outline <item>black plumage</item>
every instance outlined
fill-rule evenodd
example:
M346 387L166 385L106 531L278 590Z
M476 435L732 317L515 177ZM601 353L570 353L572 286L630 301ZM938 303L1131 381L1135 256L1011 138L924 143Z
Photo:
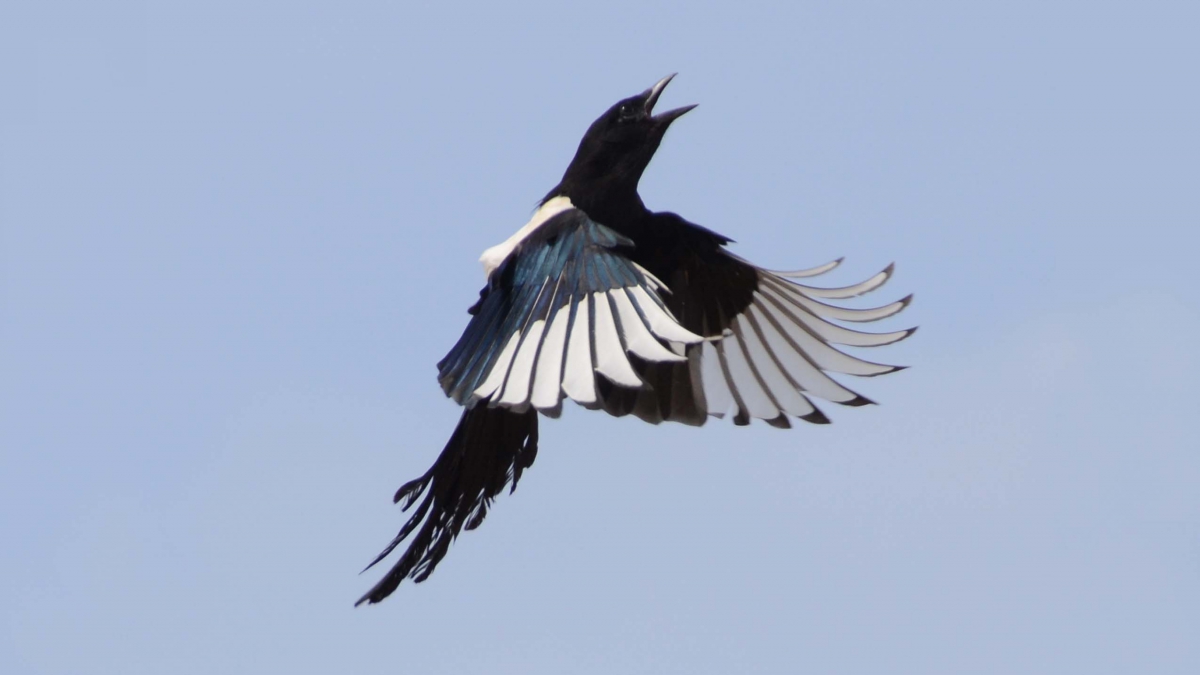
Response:
M725 250L730 239L672 213L647 210L637 191L639 181L671 123L694 106L653 115L656 102L673 75L644 92L614 104L589 127L561 181L545 197L531 221L507 241L486 251L482 258L488 277L464 334L437 367L444 393L465 407L460 424L427 474L403 486L394 497L406 510L421 501L399 533L371 565L380 562L411 535L408 547L391 569L359 602L378 602L390 595L405 577L420 582L430 575L460 531L477 528L497 494L516 483L537 454L537 414L558 417L564 398L619 416L631 414L652 423L671 421L697 425L732 412L732 422L742 426L755 417L779 428L791 427L790 417L821 425L830 419L812 403L813 396L852 407L872 403L827 374L833 372L867 377L901 369L860 359L834 346L874 347L904 339L916 329L882 333L861 332L836 323L876 321L902 311L912 296L872 309L849 309L823 301L858 296L880 287L892 275L892 266L863 282L840 288L813 287L796 281L826 273L841 261L794 272L775 272L758 267Z

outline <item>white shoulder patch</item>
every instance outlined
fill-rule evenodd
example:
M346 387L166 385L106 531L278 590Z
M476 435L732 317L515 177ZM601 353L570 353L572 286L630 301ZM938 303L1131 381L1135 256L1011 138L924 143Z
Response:
M528 222L513 235L503 242L484 251L480 259L488 278L515 249L525 239L551 218L563 212L574 208L569 198L562 195L549 200L536 211Z

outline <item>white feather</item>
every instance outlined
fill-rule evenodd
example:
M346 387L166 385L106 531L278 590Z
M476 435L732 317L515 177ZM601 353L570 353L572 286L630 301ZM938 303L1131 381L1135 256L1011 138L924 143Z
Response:
M746 351L750 362L760 377L768 392L781 409L791 415L800 416L812 413L814 409L810 402L801 395L789 379L780 369L770 352L760 339L751 322L742 319L748 318L743 316L733 324Z
M764 277L767 282L759 288L775 290L810 312L822 317L854 322L867 322L879 320L896 314L907 306L908 298L878 308L864 309L854 309L839 307L820 302L804 295L802 291L795 286L771 277Z
M596 360L596 371L604 375L616 384L633 388L641 387L642 382L630 365L624 351L614 322L606 293L598 292L591 295L595 311L594 341Z
M733 403L733 399L725 380L714 343L706 341L702 344L699 357L700 361L700 377L706 403L707 414L722 418L729 410Z
M912 330L907 330L882 333L871 333L849 329L829 322L818 317L806 314L804 317L809 328L825 341L843 345L859 347L872 347L890 344L900 340L911 334Z
M703 337L695 334L682 327L670 313L664 309L639 286L625 288L631 299L641 310L652 332L658 337L668 341L689 344L704 341Z
M883 285L890 277L894 270L894 266L889 265L886 269L863 282L848 286L832 288L823 288L810 286L793 282L785 282L798 289L807 296L837 299L842 299L854 297L873 291Z
M566 332L570 311L570 299L567 304L559 309L551 319L537 360L531 402L534 407L540 409L547 409L556 407L561 399L560 393L563 361L566 349Z
M785 337L775 325L783 321L765 305L752 305L747 316L761 331L766 343L778 359L783 370L802 390L824 399L836 402L845 402L855 399L858 395L839 384L811 363L798 348Z
M472 394L478 398L485 398L493 394L506 378L509 366L519 344L521 333L518 331L513 333L502 350L497 360L490 370L487 379Z
M562 387L567 396L582 404L593 404L596 400L595 384L591 358L591 335L588 316L588 295L579 299L574 320L569 329L566 366L564 370Z
M817 276L830 271L840 265L844 259L840 258L828 263L811 268L791 271L762 270L778 276L793 278L801 278ZM739 257L737 258L748 264L752 264Z
M786 334L820 369L849 374L867 376L893 372L897 367L878 364L859 359L834 349L811 334L804 328L808 325L804 320L804 314L789 309L784 299L767 287L763 297L769 301L764 304L775 316L780 317L780 324Z
M524 240L551 218L563 212L574 208L568 197L560 196L551 199L544 203L533 215L530 220L515 233L503 242L484 251L480 258L486 277L489 277L520 244Z
M619 289L609 293L616 307L622 335L625 341L628 351L649 361L660 362L666 361L675 362L683 362L687 359L670 351L662 346L649 331L626 294Z
M717 344L718 352L723 355L729 383L735 395L745 407L748 414L759 419L773 419L779 415L779 411L762 388L748 365L741 342L737 335L733 334L725 337Z
M514 358L498 402L503 405L513 407L519 406L527 402L536 356L540 345L542 333L546 325L544 320L537 320L529 328Z

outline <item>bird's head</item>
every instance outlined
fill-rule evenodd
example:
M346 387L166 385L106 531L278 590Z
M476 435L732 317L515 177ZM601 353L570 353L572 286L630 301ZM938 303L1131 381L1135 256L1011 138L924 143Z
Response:
M548 196L566 194L579 206L580 200L590 197L609 198L629 192L636 196L637 184L672 122L696 106L688 105L655 115L652 111L663 91L675 75L664 77L644 92L617 102L592 123L580 143L579 147L558 188Z

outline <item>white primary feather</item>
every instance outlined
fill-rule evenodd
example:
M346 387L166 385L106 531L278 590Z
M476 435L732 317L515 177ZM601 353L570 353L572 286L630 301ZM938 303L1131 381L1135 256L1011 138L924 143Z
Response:
M714 342L704 342L701 347L699 356L700 362L700 377L706 402L707 414L722 418L727 413L734 402L723 372Z
M531 399L532 405L538 409L550 409L556 407L561 399L562 366L565 357L566 347L567 326L570 314L570 298L566 304L557 310L550 322L538 357Z
M519 344L521 335L519 331L513 333L505 345L483 384L476 388L472 395L478 398L486 398L492 395L504 382L508 372L508 368Z
M675 362L685 362L687 358L674 353L663 347L647 328L626 294L620 288L608 294L617 308L617 317L620 323L621 333L629 352L637 355L649 361L662 362L666 361Z
M792 287L811 297L819 297L835 299L845 299L865 294L882 286L890 277L894 270L894 265L889 265L883 271L860 283L842 287L828 288L814 287L794 282L788 282Z
M912 333L914 329L881 333L873 333L854 330L835 324L796 308L796 314L804 317L806 325L820 338L828 342L849 346L864 347L871 347L887 345L903 339ZM757 291L755 303L761 306L767 304L766 300L761 298L762 293Z
M541 337L546 324L544 320L538 320L531 325L521 343L508 374L501 395L497 403L508 406L520 406L527 402L537 353L541 343Z
M896 367L869 362L838 351L812 335L801 315L789 309L785 301L769 289L764 295L768 302L764 304L775 315L784 318L779 322L784 331L813 362L823 370L863 376L869 376L895 371Z
M682 327L677 320L643 289L639 286L633 286L625 289L636 306L640 308L652 332L658 337L668 341L689 344L704 341L703 337L693 333Z
M596 371L604 375L613 382L623 386L635 388L642 386L642 381L633 370L628 361L614 322L606 292L597 292L592 295L594 310L594 340L596 363Z
M740 319L734 323L734 330L746 350L749 361L753 366L766 390L776 404L782 411L797 417L812 413L815 407L800 393L795 385L781 369L770 349L766 346L751 322ZM744 315L748 320L751 314Z
M807 358L802 350L787 338L778 326L781 320L756 304L747 315L749 322L762 336L784 372L796 385L798 389L827 400L837 402L847 402L855 399L857 394L841 385L823 372Z
M715 346L707 344L689 354L697 363L709 415L721 416L733 402L754 418L773 419L780 410L800 418L817 411L808 396L815 396L839 403L858 405L870 402L834 379L825 371L867 376L893 372L899 367L870 362L841 351L830 344L867 347L889 344L909 336L915 329L873 334L847 328L828 319L863 322L890 317L906 307L912 296L877 308L857 309L832 306L815 298L843 299L861 295L881 287L893 273L892 265L862 282L844 287L822 288L799 284L789 279L821 275L839 265L840 259L812 269L789 272L758 270L759 286L749 307L730 321L730 328Z
M908 299L903 299L878 308L864 309L855 309L839 307L820 302L807 296L795 285L769 276L759 277L767 281L761 287L778 291L805 309L821 317L854 322L869 322L879 320L894 315L903 309L908 303Z
M763 419L775 419L780 412L760 385L757 379L751 370L745 354L743 345L736 334L731 334L722 339L717 345L719 354L723 357L726 379L734 396L751 416Z
M842 263L844 259L840 258L812 268L789 271L767 270L759 268L764 272L783 277L794 278L801 278L817 276L832 270ZM753 264L738 256L730 254L733 257L749 265L753 266Z
M591 332L589 326L589 297L585 295L579 299L575 313L574 320L569 328L566 366L563 375L562 387L567 396L582 404L593 404L596 400L596 395L591 353Z

